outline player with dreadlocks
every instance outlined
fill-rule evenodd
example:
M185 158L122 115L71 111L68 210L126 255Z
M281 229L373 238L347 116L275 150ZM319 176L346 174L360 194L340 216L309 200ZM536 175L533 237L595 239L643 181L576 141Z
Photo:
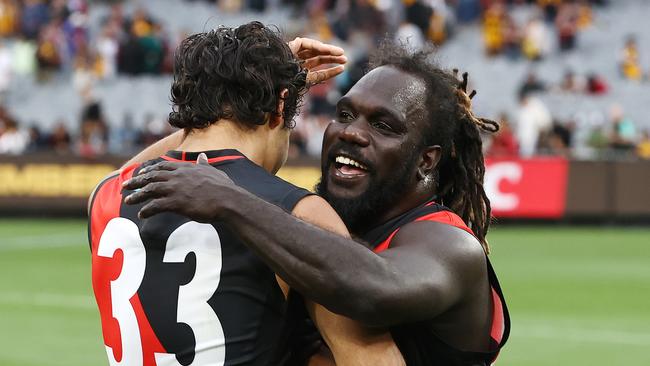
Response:
M127 198L127 203L146 202L139 214L145 217L164 211L177 212L199 221L222 220L279 275L306 297L333 311L375 327L389 328L408 365L488 365L493 362L509 334L509 316L497 279L486 255L488 251L486 236L490 222L490 205L483 188L484 165L479 131L495 132L499 127L495 122L474 116L470 101L476 92L467 93L467 73L461 79L430 62L431 51L410 53L398 46L386 44L379 50L369 72L338 102L336 117L325 132L322 156L322 178L316 190L339 214L356 240L347 239L308 224L257 198L233 184L227 176L202 162L195 165L164 162L147 168L125 185L130 189L145 188Z

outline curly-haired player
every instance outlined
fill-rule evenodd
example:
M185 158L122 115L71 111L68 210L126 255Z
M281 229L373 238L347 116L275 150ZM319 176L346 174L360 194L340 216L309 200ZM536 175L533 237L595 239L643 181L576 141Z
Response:
M221 221L199 223L180 215L166 214L144 219L137 216L139 207L122 205L123 197L133 192L122 189L122 183L144 167L136 162L101 183L89 205L93 287L100 312L107 353L111 365L295 365L305 348L290 347L296 321L293 310L302 310L302 301L286 288L286 284ZM330 228L342 235L348 235L343 223L323 199L273 176L286 159L291 122L310 81L333 76L341 71L339 66L309 74L306 68L325 63L345 63L341 49L305 39L297 39L291 44L304 59L300 61L276 33L256 21L233 29L224 27L191 36L183 41L176 55L174 78L171 90L173 107L169 122L184 129L184 139L175 151L168 152L147 164L168 161L194 161L203 153L212 170L222 169L240 186L284 212L291 212L314 224ZM308 302L308 308L336 359L343 365L401 365L404 361L387 331L370 329Z
M163 163L147 168L126 184L129 189L145 187L127 198L127 203L147 202L140 212L144 218L165 211L181 213L198 220L223 220L285 280L305 296L335 312L381 329L389 329L408 365L486 366L491 364L506 341L509 331L509 317L497 278L486 256L488 249L486 238L490 217L490 205L483 188L484 165L479 130L494 131L499 125L472 114L466 74L462 80L428 61L433 53L426 51L411 54L399 47L386 45L378 52L371 70L338 102L336 118L325 131L322 158L322 179L317 190L336 210L357 240L341 237L292 217L234 185L226 175L205 165Z

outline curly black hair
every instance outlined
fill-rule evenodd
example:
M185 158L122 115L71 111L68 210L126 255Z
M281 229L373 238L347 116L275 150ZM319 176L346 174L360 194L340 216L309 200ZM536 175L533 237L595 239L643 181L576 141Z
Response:
M441 149L441 159L436 170L435 180L437 184L436 195L439 202L458 214L473 231L488 253L489 247L485 238L490 225L491 215L490 203L483 186L485 169L480 130L488 132L496 132L499 127L497 123L488 119L476 117L471 110L471 99L476 92L467 93L467 73L463 73L463 80L458 79L456 69L452 72L445 70L434 62L435 49L429 47L415 53L404 46L385 40L370 60L370 69L382 66L391 66L420 78L425 82L427 91L426 102L431 129L423 132L423 145L428 146L439 145Z
M272 30L258 22L251 22L235 28L220 27L211 31L192 35L182 41L175 54L174 79L171 88L172 111L169 115L169 123L173 126L188 130L205 128L223 118L233 120L248 128L254 128L267 122L269 113L277 114L278 102L283 99L285 105L282 113L285 127L293 128L293 121L307 87L306 80L307 73L277 31ZM282 98L281 94L285 89L289 92Z

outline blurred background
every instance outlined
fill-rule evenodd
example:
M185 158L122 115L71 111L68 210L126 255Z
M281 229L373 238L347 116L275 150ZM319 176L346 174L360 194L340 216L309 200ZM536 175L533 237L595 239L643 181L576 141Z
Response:
M86 200L93 187L106 175L144 147L173 131L167 122L173 51L185 36L221 25L235 26L254 19L277 26L289 40L296 36L313 37L345 48L349 61L342 76L311 88L293 132L289 162L279 175L309 189L317 180L322 133L332 118L336 101L364 74L369 54L384 37L405 41L415 50L431 43L438 47L437 63L469 72L470 88L479 91L473 101L475 113L501 122L501 132L484 138L487 169L485 184L496 219L488 238L494 251L491 255L510 304L513 327L511 338L497 365L535 365L650 364L650 138L650 27L646 24L650 1L634 0L132 0L0 0L0 365L106 365L97 311L92 295L84 220Z

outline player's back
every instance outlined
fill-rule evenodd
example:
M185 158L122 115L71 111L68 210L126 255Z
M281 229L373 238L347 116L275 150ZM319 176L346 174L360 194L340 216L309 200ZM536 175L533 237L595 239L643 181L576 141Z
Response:
M123 198L131 192L121 190L121 184L139 170L141 166L133 166L101 183L91 203L89 233L92 255L92 282L101 317L104 340L111 365L281 365L287 356L285 341L281 335L285 326L286 301L271 270L236 238L225 226L219 223L201 224L175 214L167 213L141 220L136 216L141 205L130 206L122 204ZM308 193L270 174L234 150L206 151L210 163L227 173L235 183L260 197L289 211ZM198 153L172 152L155 161L167 160L196 161Z

